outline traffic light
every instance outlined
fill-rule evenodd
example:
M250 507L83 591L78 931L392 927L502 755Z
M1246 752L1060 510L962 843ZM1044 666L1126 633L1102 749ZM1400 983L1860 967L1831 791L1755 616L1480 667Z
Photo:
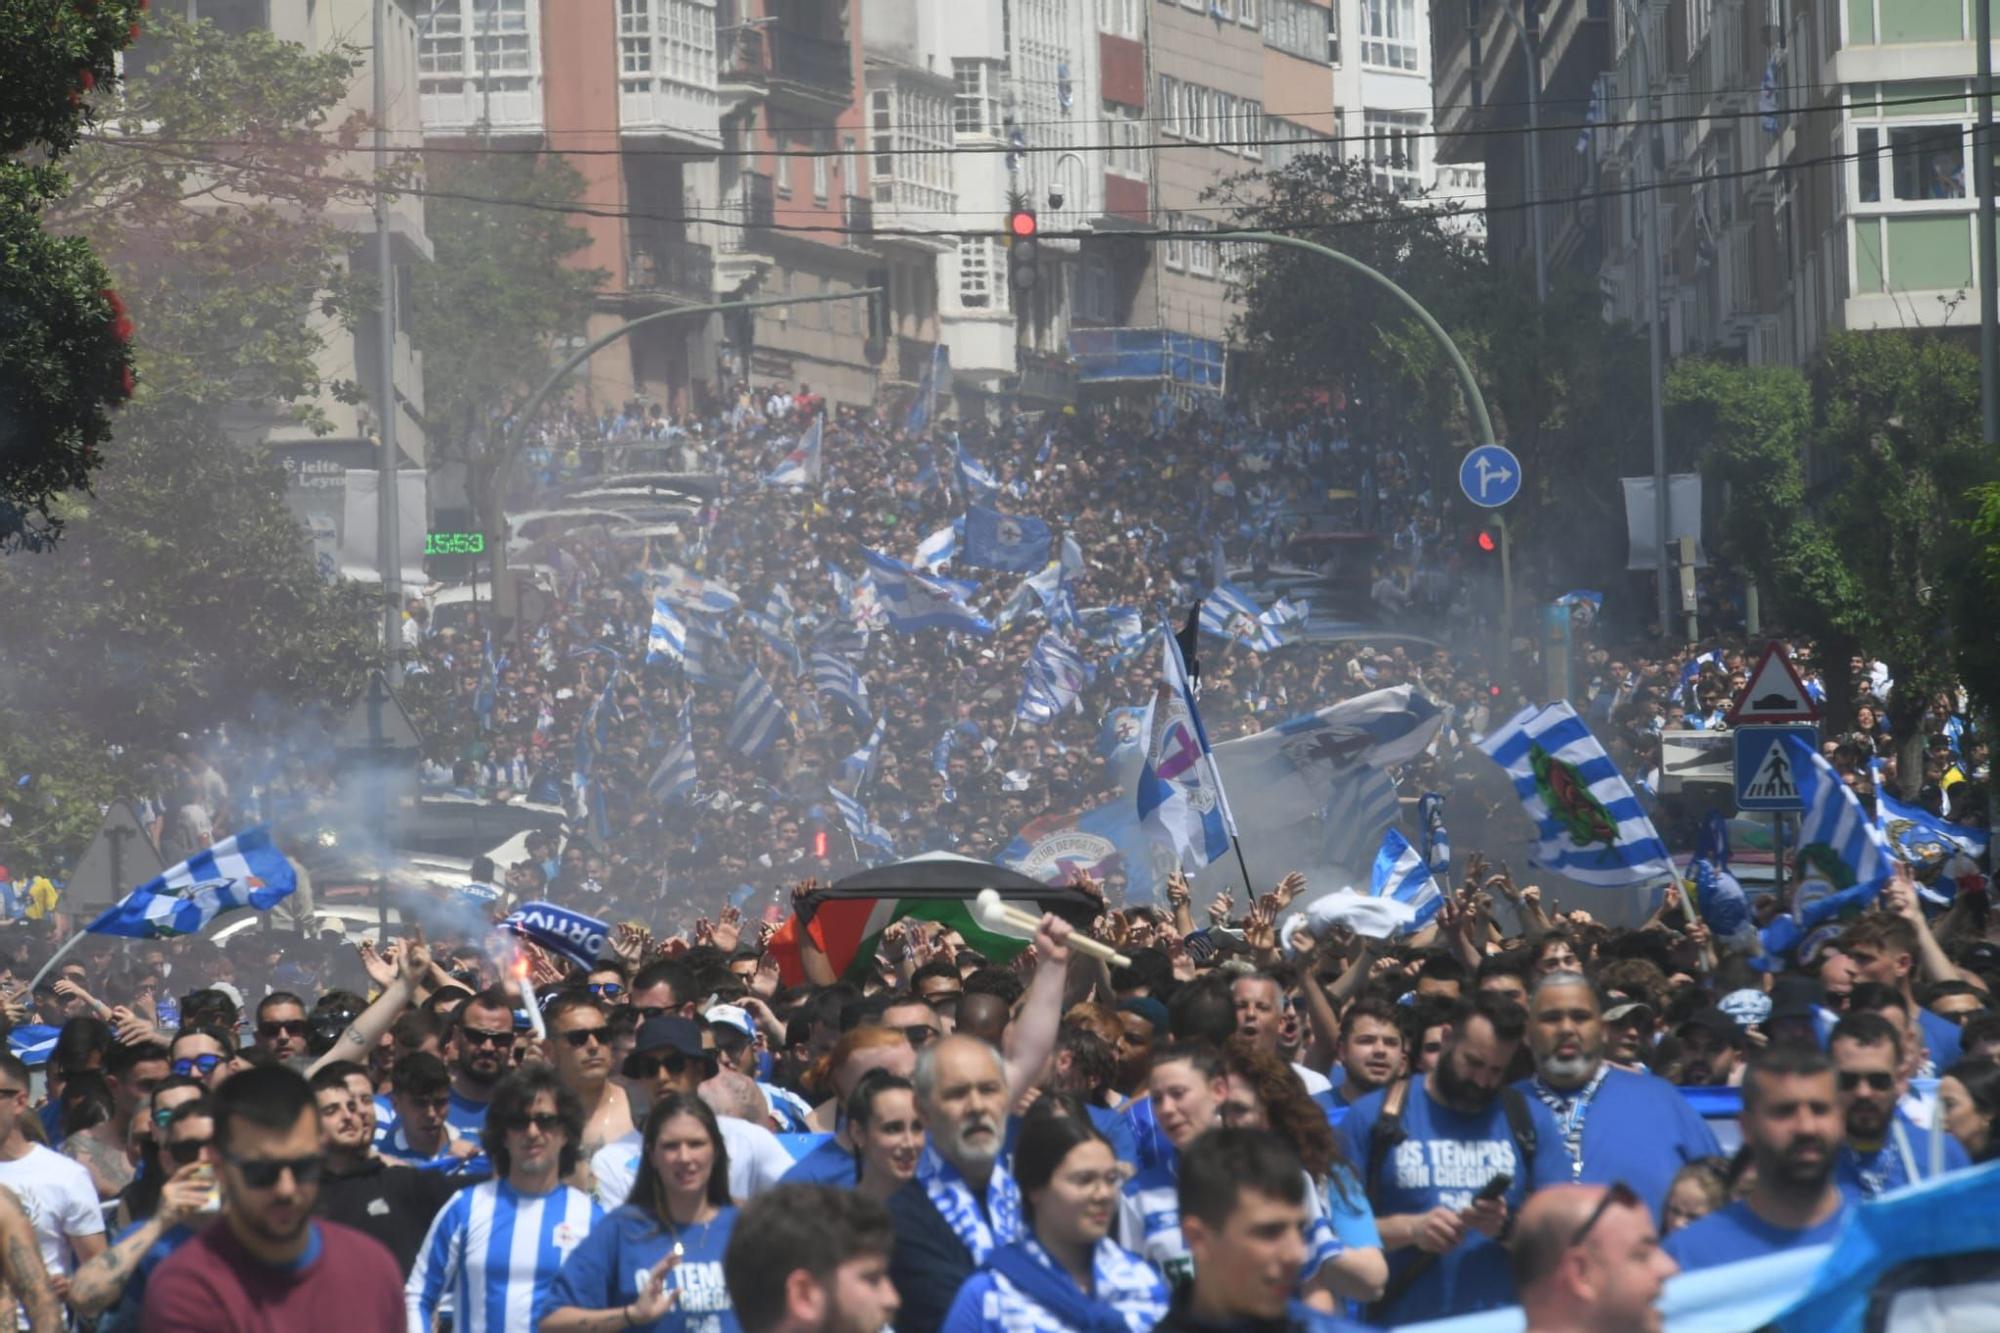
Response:
M1476 534L1475 544L1481 552L1490 553L1497 551L1497 541L1493 533L1489 530L1483 528Z
M1480 523L1466 538L1472 560L1477 563L1497 561L1500 549L1500 535L1494 523L1488 521Z
M1038 224L1036 213L1017 196L1011 203L1007 220L1010 284L1015 291L1026 292L1037 286L1039 257Z

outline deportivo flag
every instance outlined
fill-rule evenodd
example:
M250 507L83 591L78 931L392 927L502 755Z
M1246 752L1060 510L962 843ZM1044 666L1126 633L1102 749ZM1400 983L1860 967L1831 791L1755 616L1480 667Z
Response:
M656 596L649 633L646 661L650 664L668 660L680 661L685 658L687 639L687 628L674 613L668 599L663 596Z
M1219 582L1202 602L1200 614L1201 630L1218 636L1231 639L1257 652L1267 652L1283 645L1284 640L1279 631L1263 620L1263 611L1249 595L1229 582Z
M1371 895L1405 903L1416 913L1404 931L1416 931L1435 917L1443 905L1443 895L1423 857L1397 829L1391 828L1384 831L1371 873Z
M268 830L260 825L216 844L143 883L85 927L86 932L130 938L153 939L195 934L224 912L243 908L266 912L294 891L298 882L290 864L270 841Z
M1171 636L1163 636L1164 678L1149 718L1147 752L1137 783L1137 812L1141 823L1155 837L1173 848L1183 862L1205 867L1225 855L1236 828L1195 703L1193 691L1177 644Z
M1532 863L1585 884L1606 887L1639 885L1675 876L1667 850L1625 779L1569 703L1560 702L1543 707L1529 707L1479 742L1478 747L1508 773L1524 810L1536 828L1538 844L1529 856Z
M1804 807L1799 823L1793 860L1798 875L1790 910L1759 932L1764 951L1763 966L1776 968L1814 929L1867 908L1892 873L1895 853L1881 828L1872 821L1829 763L1797 733L1784 733L1778 738L1790 762L1792 779Z
M564 958L582 968L592 967L604 952L610 931L608 923L548 902L531 902L520 906L500 923L502 928Z
M876 822L858 799L840 791L837 787L829 786L827 790L846 830L858 848L865 847L881 855L883 859L893 859L896 854L893 838L886 829Z
M1046 523L1032 516L1008 514L976 504L969 506L964 520L963 564L1013 573L1028 573L1042 569L1049 562L1053 541L1052 532Z
M892 558L864 547L864 555L874 579L877 597L892 630L910 632L932 628L991 635L993 625L964 602L960 584L918 572Z
M1053 723L1060 715L1076 705L1093 672L1081 655L1052 630L1041 636L1026 665L1022 692L1014 715L1021 721L1039 724Z
M781 703L761 673L753 665L738 685L726 738L727 744L747 758L760 758L780 736L791 734L790 721Z

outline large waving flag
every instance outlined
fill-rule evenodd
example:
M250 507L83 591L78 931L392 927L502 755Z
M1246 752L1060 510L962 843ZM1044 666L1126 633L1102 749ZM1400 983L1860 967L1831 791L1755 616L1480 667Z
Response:
M783 486L802 486L819 482L822 474L821 453L824 415L816 417L811 425L777 467L763 478L765 484Z
M1954 855L1963 855L1978 863L1986 857L1991 841L1991 831L1949 822L1920 807L1900 801L1878 786L1876 794L1877 822L1894 856L1911 864L1921 878L1944 868Z
M1047 524L1035 517L1003 513L974 503L968 508L964 521L963 564L1007 572L1026 573L1042 569L1049 562L1054 537Z
M1443 904L1443 895L1425 859L1396 828L1384 830L1380 847L1373 864L1370 891L1373 896L1390 898L1414 908L1415 915L1405 930L1412 931L1419 929L1437 915Z
M685 799L695 786L697 779L695 752L691 731L691 700L684 698L679 710L679 730L666 754L649 779L647 786L648 794L655 803L663 806L677 803Z
M934 344L933 352L922 374L906 415L905 430L913 436L923 432L934 418L939 394L948 388L950 376L949 351L946 344L941 341Z
M1016 709L1016 718L1028 722L1047 725L1078 703L1082 691L1094 673L1078 652L1053 631L1041 636L1025 667L1023 687Z
M962 519L943 527L918 544L914 565L934 572L939 567L952 561L957 554L960 542L960 530L963 524Z
M779 700L761 673L753 665L743 677L737 690L726 738L727 745L753 760L762 756L778 738L791 732L790 722Z
M674 604L712 615L721 615L737 609L742 601L734 588L715 579L692 573L677 565L669 563L658 571L648 571L658 594Z
M1267 652L1283 645L1285 641L1278 629L1264 620L1264 613L1250 596L1232 584L1225 582L1218 584L1204 599L1201 606L1200 623L1202 630L1217 636L1231 639L1257 652Z
M647 664L670 659L681 662L686 657L687 628L674 613L668 598L656 595L648 639Z
M1478 747L1507 772L1526 813L1537 829L1538 845L1530 855L1531 863L1585 884L1606 887L1641 885L1675 876L1665 846L1628 784L1570 704L1560 702L1543 707L1530 706L1479 742Z
M1433 875L1449 878L1452 858L1448 834L1443 819L1444 796L1434 793L1423 793L1419 800L1418 819L1422 834L1425 861Z
M1827 762L1799 733L1783 733L1779 739L1791 763L1791 777L1805 806L1800 816L1794 863L1798 874L1790 911L1759 931L1764 957L1754 961L1771 970L1780 967L1812 931L1837 929L1833 923L1862 911L1875 899L1893 870L1896 854L1882 828L1870 820L1857 799Z
M1137 784L1137 814L1149 833L1198 867L1213 863L1227 852L1236 829L1178 647L1172 636L1164 636L1164 678L1149 719L1147 749Z
M270 841L268 830L260 825L216 844L143 883L85 927L86 932L139 939L153 939L195 934L224 912L247 908L264 913L293 892L298 883L292 866Z
M887 713L877 718L871 733L857 749L839 763L837 773L840 780L849 783L851 790L858 794L873 777L886 725Z
M904 632L932 629L958 630L983 635L991 635L994 626L965 603L959 585L913 569L879 552L864 549L864 556L870 566L877 598L891 629Z

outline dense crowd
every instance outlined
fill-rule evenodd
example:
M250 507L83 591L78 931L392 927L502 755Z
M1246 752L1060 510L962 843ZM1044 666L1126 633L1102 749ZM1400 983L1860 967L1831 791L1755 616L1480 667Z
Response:
M917 432L844 411L825 424L817 481L770 484L820 406L806 390L748 395L706 422L634 411L533 430L523 504L666 447L676 470L720 474L721 496L650 547L577 532L539 552L556 576L546 616L434 626L412 606L407 685L435 788L564 807L566 828L536 837L393 944L248 931L228 940L81 938L38 987L25 983L81 923L46 876L23 874L0 947L10 1051L0 1060L0 1278L30 1329L691 1330L1241 1330L1385 1327L1519 1303L1531 1328L1646 1329L1668 1276L1826 1242L1865 1201L2000 1157L2000 956L1984 874L1940 856L1895 872L1867 907L1782 948L1716 930L1692 886L1656 892L1628 925L1559 907L1563 885L1510 871L1497 849L1516 842L1472 745L1524 702L1533 661L1492 665L1444 627L1475 628L1445 511L1399 455L1346 446L1335 414L1315 407L1273 417L1082 414ZM1277 938L1301 878L1202 903L1179 873L1144 889L1115 862L1076 876L1088 910L1043 920L1025 949L907 920L837 973L813 885L860 860L826 792L851 794L888 836L870 860L943 848L990 860L1033 823L1122 800L1116 710L1147 702L1160 672L1158 639L1230 567L1296 562L1306 533L1389 533L1362 569L1324 561L1380 614L1436 636L1373 647L1275 618L1257 644L1203 636L1202 714L1218 740L1403 683L1450 707L1435 744L1394 775L1405 800L1440 793L1460 846L1433 920L1379 937L1351 920ZM143 805L169 862L259 822L309 866L322 829L349 835L355 803L313 742L247 729L189 740ZM1676 849L1688 849L1707 804L1663 791L1661 733L1716 728L1755 662L1739 648L1614 647L1578 621L1574 701ZM1896 683L1859 659L1835 673L1793 644L1810 687L1857 725L1825 739L1825 757L1865 804L1898 783L1930 817L1971 830L1984 821L1988 750L1959 697L1933 699L1907 748L1883 721ZM865 548L914 564L989 473L991 505L1049 523L1052 596L1022 595L1023 572L945 567L996 633L898 632L862 583ZM1052 722L1016 716L1028 662L1046 632L1063 635L1095 673ZM509 908L546 901L613 923L581 951L494 930ZM754 754L730 741L742 676L755 666L785 722ZM662 586L675 590L689 642L662 655L650 634ZM863 707L823 689L813 654L835 653L867 684ZM1758 925L1794 906L1749 884ZM684 714L693 782L669 782ZM1141 633L1101 629L1124 606Z

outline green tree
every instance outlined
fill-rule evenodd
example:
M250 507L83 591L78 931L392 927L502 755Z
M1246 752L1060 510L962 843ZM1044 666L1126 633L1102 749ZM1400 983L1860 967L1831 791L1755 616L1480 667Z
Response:
M46 228L44 212L68 187L58 161L97 118L91 90L116 78L116 54L136 36L140 0L10 0L0 7L0 551L43 548L60 534L57 497L86 485L102 461L99 447L109 436L112 411L132 393L131 322L104 268L84 239L54 237Z
M207 25L164 21L158 57L105 107L118 133L77 149L73 190L51 214L96 243L133 304L140 386L89 495L63 498L54 511L68 525L58 554L0 563L0 762L34 779L10 805L9 845L46 865L80 850L107 798L132 791L145 766L179 738L222 726L283 728L351 695L377 657L371 589L322 582L284 499L284 474L256 442L242 442L224 423L318 420L325 322L349 309L340 285L350 239L324 213L366 203L373 177L347 170L330 119L354 71L350 54L315 55L261 33L230 37Z
M1810 372L1698 362L1677 365L1667 386L1677 432L1706 444L1704 469L1728 496L1722 520L1722 550L1770 591L1777 620L1812 636L1819 646L1837 726L1847 723L1848 659L1855 652L1884 661L1897 685L1887 703L1906 795L1921 782L1921 717L1930 699L1953 686L1956 649L1984 631L1985 618L1962 618L1965 583L1976 565L1972 552L1975 494L1996 468L1977 443L1977 363L1959 343L1935 335L1879 332L1836 334Z
M565 211L581 199L586 181L562 158L503 153L442 152L430 155L425 172L431 196L426 222L436 261L418 271L412 283L413 339L425 358L427 437L434 459L464 464L476 518L492 543L500 541L500 504L512 459L505 454L502 423L555 366L557 339L583 331L594 292L611 276L602 270L577 267L573 260L589 243L588 233L569 222Z

